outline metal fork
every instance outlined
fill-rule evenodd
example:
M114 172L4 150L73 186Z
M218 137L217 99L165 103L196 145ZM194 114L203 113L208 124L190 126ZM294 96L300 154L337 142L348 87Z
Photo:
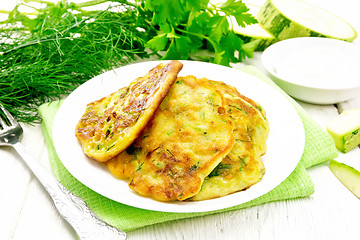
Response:
M121 240L126 239L126 234L122 231L104 222L92 212L85 202L67 189L61 184L37 161L32 158L26 151L20 141L20 139L23 134L23 130L19 123L18 123L4 107L0 102L0 108L7 118L3 119L0 115L0 146L12 146L24 160L28 166L44 187L51 197L59 213L74 229L81 240L97 240L116 239Z

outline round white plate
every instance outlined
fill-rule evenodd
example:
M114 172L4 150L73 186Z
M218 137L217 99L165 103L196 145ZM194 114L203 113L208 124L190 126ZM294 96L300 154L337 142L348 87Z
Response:
M75 136L75 126L83 114L88 103L101 98L128 84L137 77L145 75L149 70L161 62L159 60L128 65L100 75L88 81L79 87L66 98L58 111L54 121L53 130L53 138L56 151L60 159L69 172L82 183L99 194L118 202L135 207L151 210L169 212L198 212L211 211L230 207L250 201L268 192L277 186L289 176L297 165L302 155L305 143L305 135L301 120L294 108L279 92L258 78L235 69L209 63L190 61L180 61L185 65L178 76L194 75L199 78L204 77L210 79L224 82L237 88L241 94L251 98L261 104L266 111L270 126L270 131L267 143L267 153L262 157L266 170L264 178L258 183L247 190L216 199L194 202L160 202L137 194L128 187L127 181L116 179L105 166L85 156L80 145Z

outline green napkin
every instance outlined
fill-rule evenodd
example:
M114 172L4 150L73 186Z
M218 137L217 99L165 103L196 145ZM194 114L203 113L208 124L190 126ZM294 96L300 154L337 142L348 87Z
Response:
M269 202L308 196L314 193L314 186L309 175L306 171L306 168L336 158L338 153L332 139L323 128L316 123L296 102L287 95L283 93L286 98L292 103L302 119L305 130L306 139L304 152L300 162L297 167L286 180L274 189L266 194L249 202L230 208L210 212L196 213L170 213L145 210L125 205L106 198L88 188L75 179L65 168L59 159L55 151L52 140L52 125L54 117L61 103L61 100L40 106L39 112L43 120L42 124L44 136L49 152L50 163L54 176L66 187L71 191L80 196L99 217L110 224L125 231L133 230L148 225L164 222L171 220L200 216L241 209ZM248 66L240 69L241 70L254 75L267 82L275 88L282 92L274 83L258 70L254 67Z

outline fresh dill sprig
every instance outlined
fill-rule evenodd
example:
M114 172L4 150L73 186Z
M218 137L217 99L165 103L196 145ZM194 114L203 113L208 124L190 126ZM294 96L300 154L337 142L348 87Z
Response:
M235 17L237 23L241 26L258 22L249 14L246 5L240 0L228 0L219 5L214 5L208 0L92 0L76 4L65 0L55 3L44 0L22 0L23 2L8 13L8 19L0 23L0 102L20 121L30 123L40 122L37 108L42 103L57 99L69 93L82 83L103 72L125 64L135 59L148 57L148 51L162 59L195 60L208 61L219 64L226 65L242 61L245 57L251 57L256 45L252 42L245 44L242 40L233 30L227 19L231 16ZM23 13L18 10L21 5L31 7L33 3L42 3L46 7L38 8L33 7L34 12ZM89 11L87 7L109 2L110 8L103 10ZM212 53L208 57L197 53L205 49Z
M102 11L85 11L78 5L64 1L53 4L46 2L46 8L38 9L35 18L19 12L17 7L9 13L9 19L3 22L0 31L0 101L18 120L28 123L35 123L40 121L37 109L40 104L51 100L60 99L62 95L69 93L82 83L103 72L125 64L139 56L143 58L147 56L144 46L147 39L146 32L142 31L147 23L138 19L137 10L130 4L119 1L118 5L122 11L116 11L112 8ZM104 2L103 0L96 0L86 3L82 3L83 7Z

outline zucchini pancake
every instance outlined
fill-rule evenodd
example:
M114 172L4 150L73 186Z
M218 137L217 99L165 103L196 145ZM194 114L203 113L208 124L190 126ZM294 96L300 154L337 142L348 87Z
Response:
M128 87L122 89L100 100L88 105L87 111L79 122L76 133L80 142L84 139L90 141L90 148L93 153L92 158L104 163L116 178L127 180L130 188L139 194L160 201L198 201L216 198L247 189L261 180L265 173L265 167L260 157L266 153L266 143L269 131L269 125L265 111L261 105L239 93L236 88L220 82L192 76L176 77L182 66L176 61L170 61L174 66L170 76L171 80L158 83L166 85L161 97L156 98L159 103L152 105L140 103L144 97L142 92L138 90L139 99L133 98L126 100L133 83ZM127 121L134 123L130 131L135 131L130 138L122 132L124 128L117 134L113 131L120 126L127 126ZM135 121L124 109L138 109L142 110L136 113L137 117ZM142 120L141 127L136 126L136 120L141 118L143 111L147 115L146 120ZM112 153L113 143L121 147ZM160 65L154 68L161 72L165 65ZM150 83L143 84L141 81L134 84L149 86ZM122 118L116 118L122 113Z
M137 78L126 87L120 89L112 94L101 99L88 104L84 114L79 121L76 127L75 135L81 144L84 152L87 156L100 162L104 162L114 157L126 149L133 142L143 129L154 113L176 79L178 73L182 68L183 64L178 61L171 61L167 64L160 64L148 72L145 76Z
M130 178L129 187L139 193L161 201L184 200L198 193L204 180L231 150L234 144L233 125L225 110L225 103L222 94L208 84L206 79L198 79L192 76L179 77L155 113L153 118L131 147L108 162L108 167L114 175L120 178Z
M232 149L227 155L205 179L200 192L189 200L204 200L223 196L246 189L260 181L265 173L265 169L261 157L266 151L266 142L269 131L269 127L265 112L260 105L256 103L252 100L240 94L236 89L221 82L209 81L215 88L221 90L224 95L226 103L226 111L233 122L234 126L233 132L235 139L235 143Z
M181 200L190 200L195 201L216 198L246 189L260 181L265 173L265 169L261 157L266 151L266 141L269 131L269 127L265 112L260 105L239 93L235 88L219 82L187 76L188 77L179 77L141 135L130 148L107 163L110 170L117 178L129 178L129 187L139 193L162 201ZM221 122L213 121L219 117ZM228 145L232 145L229 151Z

